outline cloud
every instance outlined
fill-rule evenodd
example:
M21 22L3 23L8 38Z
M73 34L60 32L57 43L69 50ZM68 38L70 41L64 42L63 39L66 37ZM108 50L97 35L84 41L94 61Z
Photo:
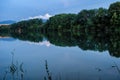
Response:
M44 14L46 15L41 15L30 17L25 19L21 19L24 20L35 19L39 18L37 19L45 19L46 20L50 18L51 17L53 16L48 13Z
M53 15L51 15L47 13L48 14L42 15L31 17L27 18L29 19L34 19L38 18L43 19L48 19Z
M44 45L48 47L50 47L50 45L51 45L49 41L45 41L37 43L33 42L27 42L30 44L34 45L38 45L43 46Z

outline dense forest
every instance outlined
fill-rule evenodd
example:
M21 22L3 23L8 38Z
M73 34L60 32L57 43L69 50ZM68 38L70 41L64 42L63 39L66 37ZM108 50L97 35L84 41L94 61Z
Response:
M78 14L60 14L50 17L50 19L45 22L42 21L42 19L35 19L23 21L18 22L8 26L1 26L0 29L0 35L4 36L8 35L22 40L27 40L35 42L39 42L43 40L44 37L48 40L53 44L59 46L69 46L69 47L73 46L77 46L84 50L107 51L105 50L108 50L110 54L117 57L120 57L120 16L120 2L116 2L112 4L111 4L109 8L110 9L101 8L97 9L85 10L80 11Z

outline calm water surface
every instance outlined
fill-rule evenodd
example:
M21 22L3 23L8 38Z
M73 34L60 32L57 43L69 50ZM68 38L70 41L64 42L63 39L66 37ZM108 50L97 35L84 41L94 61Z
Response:
M96 50L97 51L89 50L83 50L80 48L76 46L72 47L64 47L56 46L50 43L49 41L45 40L41 42L35 43L36 42L22 41L17 39L11 38L7 37L9 38L0 38L0 80L120 80L120 58L114 57L109 55L109 51L104 51L100 52Z

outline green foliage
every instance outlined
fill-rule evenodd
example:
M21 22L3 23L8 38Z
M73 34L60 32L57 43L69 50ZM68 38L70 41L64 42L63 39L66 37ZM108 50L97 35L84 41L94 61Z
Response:
M96 11L96 9L92 9L94 10L83 10L80 12L78 14L75 20L75 24L85 26L83 25L88 25L92 24L92 19L94 18Z
M104 25L105 23L105 25L109 23L108 20L109 22L108 18L109 20L108 14L108 10L103 8L100 8L96 11L94 19L94 24L100 25Z
M1 25L0 28L0 32L8 32L10 30L10 26L8 25Z
M111 24L112 25L116 26L120 26L120 14L118 14L115 12L114 11L113 15L112 15L110 20Z
M3 25L1 26L0 27L0 36L4 37L5 36L11 36L7 34L10 34L10 26L8 25Z
M58 14L60 15L56 15L52 17L46 22L46 26L44 26L48 29L59 30L64 30L62 29L66 30L64 29L69 29L73 26L74 18L77 16L74 14Z
M11 26L11 30L15 30L13 31L17 32L29 31L33 30L32 31L38 30L40 28L43 23L41 19L30 19L32 20L23 21L16 23L12 24Z
M120 26L120 2L116 2L116 3L111 4L109 8L109 16L112 18L110 19L111 25L117 26Z
M116 3L112 3L109 8L109 12L112 16L115 12L119 13L120 11L120 2L114 2Z

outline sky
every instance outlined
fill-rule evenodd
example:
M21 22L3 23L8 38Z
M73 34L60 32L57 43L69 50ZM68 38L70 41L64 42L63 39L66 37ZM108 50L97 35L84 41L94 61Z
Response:
M52 16L57 14L66 13L77 13L84 9L93 9L101 7L106 8L108 8L111 3L118 1L120 1L120 0L0 0L0 21L9 20L19 21L22 20L27 19L40 18L47 19Z

